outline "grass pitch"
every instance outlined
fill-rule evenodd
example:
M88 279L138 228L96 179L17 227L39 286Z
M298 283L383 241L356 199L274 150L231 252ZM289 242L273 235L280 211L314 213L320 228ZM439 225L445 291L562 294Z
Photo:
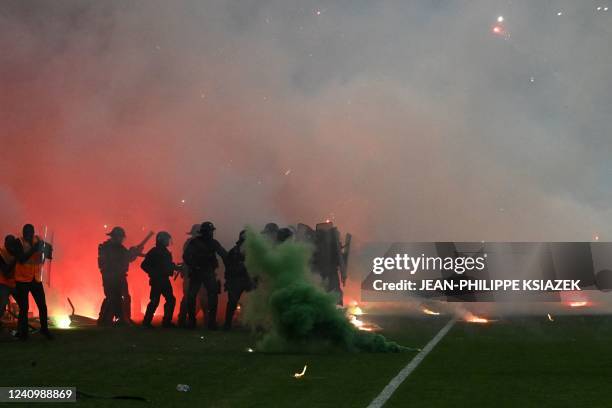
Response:
M205 330L148 330L136 327L124 328L57 330L57 340L49 342L34 334L28 343L13 342L6 334L0 340L3 353L0 386L74 386L81 391L102 396L127 395L145 397L149 403L100 399L82 399L76 405L87 407L318 407L365 407L414 356L414 352L394 354L349 353L345 352L311 354L263 354L246 350L255 347L255 338L246 330L209 332ZM489 324L458 323L398 389L385 406L392 407L491 407L522 407L612 406L612 349L612 317L557 317L553 323L543 317L505 319ZM406 346L423 347L447 321L449 317L368 316L384 328L385 336ZM301 371L306 363L309 367L304 378L294 379L293 373ZM185 393L175 390L178 383L190 385L191 390ZM46 407L67 405L45 403L38 406Z

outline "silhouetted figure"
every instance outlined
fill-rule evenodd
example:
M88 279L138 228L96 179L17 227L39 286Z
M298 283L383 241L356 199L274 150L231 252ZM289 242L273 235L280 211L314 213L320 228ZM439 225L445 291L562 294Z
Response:
M218 295L220 291L220 285L216 277L216 270L219 265L217 258L218 254L224 261L227 253L218 241L214 239L214 234L215 226L210 222L204 222L201 226L200 231L200 235L191 240L186 247L183 256L184 262L189 268L188 308L187 323L187 327L194 328L196 323L195 304L198 291L202 285L206 289L208 301L207 308L207 324L209 329L217 329L216 318L218 299Z
M261 233L264 237L266 237L269 241L273 243L277 243L278 242L278 238L279 226L275 223L267 223Z
M42 282L42 271L45 260L52 258L52 249L50 245L39 238L35 233L34 227L30 223L23 226L23 236L18 240L20 244L16 249L17 253L17 262L15 266L16 299L19 306L18 329L18 337L22 340L26 340L28 336L28 327L29 295L31 293L39 312L40 327L40 333L49 339L53 338L48 328L48 321L47 308L44 288Z
M330 222L321 223L316 226L314 241L315 249L312 259L312 263L313 271L319 273L325 285L328 292L335 294L339 305L342 305L343 297L343 293L342 288L345 283L346 277L346 267L348 259L348 252L350 248L351 235L347 233L346 244L343 246L340 240L340 234L337 228Z
M16 284L14 274L17 261L15 254L18 254L19 242L13 235L6 235L4 242L4 247L0 247L0 321L4 315L6 308L9 303L9 296L12 296L16 300L16 294L15 290Z
M178 317L178 323L179 327L186 327L186 322L188 307L189 270L189 267L184 263L180 274L183 280L183 295L180 306ZM200 235L199 234L201 224L193 224L190 231L186 234L190 236L183 245L183 253L191 240ZM203 293L203 289L198 292L196 303L196 316L198 311L197 306L198 304L204 312L206 309L206 302Z
M244 244L246 237L246 231L242 230L239 235L239 238L235 245L229 252L225 261L225 288L228 294L228 298L226 310L224 329L231 329L234 314L237 308L239 300L243 292L249 291L253 288L253 284L248 274L245 263L245 251Z
M172 323L172 318L175 306L176 300L173 294L170 278L180 268L173 262L172 255L168 248L171 242L171 235L164 231L157 233L156 244L146 255L140 267L149 275L150 293L150 301L146 309L143 322L143 326L148 327L152 327L152 319L160 301L160 296L163 295L165 300L162 326L167 328L174 327Z
M294 233L293 232L290 228L284 228L278 229L277 238L278 243L282 243L293 238Z
M144 245L133 247L127 249L123 244L126 237L125 230L120 227L114 227L108 235L110 238L98 246L98 264L102 277L105 298L102 304L98 321L98 325L108 325L112 324L115 317L120 324L129 323L129 315L126 311L125 303L129 301L129 291L127 285L127 275L130 263L134 261L141 253Z

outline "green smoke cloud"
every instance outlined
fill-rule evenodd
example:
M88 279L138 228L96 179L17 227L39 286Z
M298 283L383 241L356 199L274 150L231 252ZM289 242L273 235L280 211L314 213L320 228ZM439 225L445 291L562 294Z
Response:
M309 267L311 249L306 245L290 242L274 246L258 234L248 230L246 245L246 264L250 274L258 281L257 289L251 293L245 307L244 321L260 333L262 337L257 346L259 350L268 352L291 351L310 351L337 348L353 351L396 352L406 350L402 346L387 340L382 335L358 330L348 320L343 310L336 307L336 299L334 295L327 293L317 285Z

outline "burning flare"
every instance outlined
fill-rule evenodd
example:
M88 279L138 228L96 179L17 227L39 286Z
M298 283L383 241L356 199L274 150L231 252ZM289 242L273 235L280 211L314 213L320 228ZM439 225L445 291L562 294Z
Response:
M302 372L293 374L294 378L298 379L303 377L305 374L307 369L307 365L306 364L303 368Z
M440 313L432 310L428 308L423 306L421 309L424 314L429 315L440 315Z
M348 310L349 315L360 316L364 314L363 310L360 307L355 305L356 306L350 306Z
M466 315L465 320L466 321L472 323L481 323L479 324L489 323L489 320L485 318L479 317L471 313L470 313Z
M586 301L572 301L568 303L568 306L573 308L584 307L588 305L588 302Z
M51 319L52 322L55 327L61 329L69 329L71 325L71 321L70 316L66 315L60 315L58 316L52 316Z

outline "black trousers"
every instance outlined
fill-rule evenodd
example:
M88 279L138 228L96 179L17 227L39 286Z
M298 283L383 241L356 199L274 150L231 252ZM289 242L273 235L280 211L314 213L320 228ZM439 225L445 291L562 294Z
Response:
M120 321L129 321L130 316L125 309L131 307L131 301L127 284L127 279L125 275L118 276L106 275L102 275L104 292L105 298L102 303L98 321L101 324L111 324L115 318Z
M194 328L196 321L196 304L197 294L203 285L207 293L207 321L208 327L216 327L216 317L218 302L218 296L219 286L214 271L205 271L207 272L192 273L190 277L187 300L187 325Z
M151 289L150 290L150 301L146 309L143 324L150 324L153 318L155 311L159 305L162 294L165 300L164 309L163 324L169 324L171 323L176 301L170 281L168 277L158 279L151 279L150 282Z
M28 337L28 323L29 301L29 294L31 293L39 311L39 318L42 332L48 331L48 318L45 294L43 284L34 280L30 282L16 282L16 300L19 307L18 327L19 337Z
M178 316L178 322L179 326L183 326L186 321L188 309L188 298L189 280L189 276L183 276L183 295L180 304ZM196 303L196 308L195 312L196 316L199 310L198 307L203 311L207 310L206 304L207 304L205 295L204 297L201 289L198 293Z
M228 297L226 308L225 324L225 328L231 328L234 314L237 308L238 303L242 294L246 291L250 290L251 287L250 282L240 280L235 282L226 282Z
M128 285L127 276L123 275L121 279L120 289L121 291L121 299L122 311L123 319L127 321L131 321L131 297L129 293L129 289Z

